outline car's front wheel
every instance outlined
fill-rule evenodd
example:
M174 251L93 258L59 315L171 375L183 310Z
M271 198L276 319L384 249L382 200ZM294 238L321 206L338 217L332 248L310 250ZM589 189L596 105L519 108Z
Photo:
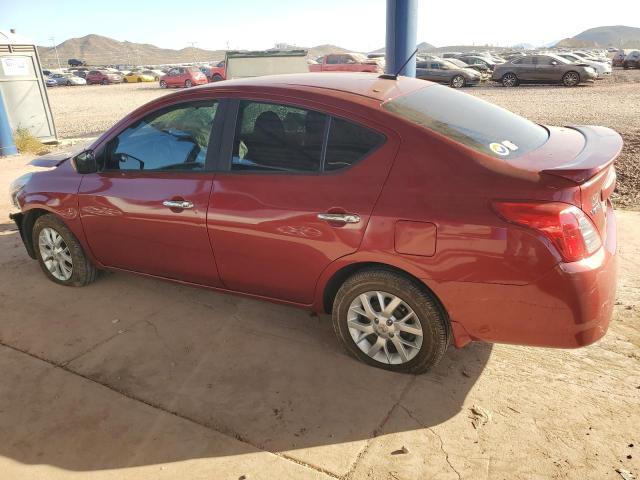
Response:
M337 293L333 307L333 324L336 334L350 354L370 365L389 370L406 373L422 373L438 363L449 346L450 334L446 316L435 299L412 280L394 272L382 269L372 269L357 272L344 283Z
M65 226L63 222L52 214L44 214L37 219L32 230L32 239L37 255L40 266L47 277L58 284L77 287L84 286L96 280L97 270L85 254L79 242L70 230Z
M513 73L507 73L502 77L501 81L503 86L506 87L514 87L518 85L518 80L517 76Z
M186 88L190 88L192 85L192 81L190 80L186 80L184 84L184 85Z
M162 80L159 83L160 88L167 88L167 84L166 81Z
M102 85L107 85L108 83L109 82L105 79L104 78L101 82Z
M450 82L450 86L453 88L461 88L465 86L465 78L461 75L457 75L452 78Z
M579 84L580 82L580 77L578 73L576 72L571 71L566 73L565 73L562 78L562 82L564 86L569 87L573 87Z

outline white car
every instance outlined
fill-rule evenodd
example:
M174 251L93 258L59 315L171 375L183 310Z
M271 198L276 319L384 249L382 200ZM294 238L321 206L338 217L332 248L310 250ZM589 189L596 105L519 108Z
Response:
M81 85L86 85L86 80L80 77L74 75L70 73L54 73L49 78L55 81L57 85L64 85L68 86Z
M598 78L602 78L610 76L612 72L612 68L610 64L602 62L595 61L581 57L572 53L561 53L558 55L569 61L575 63L579 63L587 65L593 68L598 74Z

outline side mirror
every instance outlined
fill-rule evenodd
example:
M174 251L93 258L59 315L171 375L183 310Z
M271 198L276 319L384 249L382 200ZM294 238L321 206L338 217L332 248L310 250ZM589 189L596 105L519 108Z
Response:
M96 173L98 169L97 163L94 152L90 150L82 152L73 158L73 163L77 172L81 174L85 174Z

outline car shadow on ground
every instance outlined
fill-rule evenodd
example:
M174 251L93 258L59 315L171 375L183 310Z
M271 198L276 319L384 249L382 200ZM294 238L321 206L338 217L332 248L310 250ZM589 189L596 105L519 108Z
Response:
M83 289L64 288L47 281L36 262L26 256L17 231L0 229L0 312L0 368L4 373L0 388L0 454L23 464L46 464L73 471L100 470L244 454L257 449L281 453L340 475L349 470L370 437L438 425L457 415L490 357L491 345L473 344L461 349L450 348L442 362L432 372L419 376L394 374L362 364L346 355L333 335L329 315L315 316L296 309L122 273L102 275L97 282ZM399 409L406 409L413 420L386 422ZM411 396L412 411L402 402Z

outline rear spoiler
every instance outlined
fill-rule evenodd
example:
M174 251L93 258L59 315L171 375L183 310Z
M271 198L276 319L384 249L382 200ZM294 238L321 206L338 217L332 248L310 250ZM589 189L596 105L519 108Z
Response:
M585 143L582 151L575 157L564 164L550 169L542 170L542 173L559 177L564 178L579 184L583 183L611 165L617 157L622 149L623 143L622 139L618 133L609 128L597 126L568 126L565 128L570 128L579 132L585 137Z

